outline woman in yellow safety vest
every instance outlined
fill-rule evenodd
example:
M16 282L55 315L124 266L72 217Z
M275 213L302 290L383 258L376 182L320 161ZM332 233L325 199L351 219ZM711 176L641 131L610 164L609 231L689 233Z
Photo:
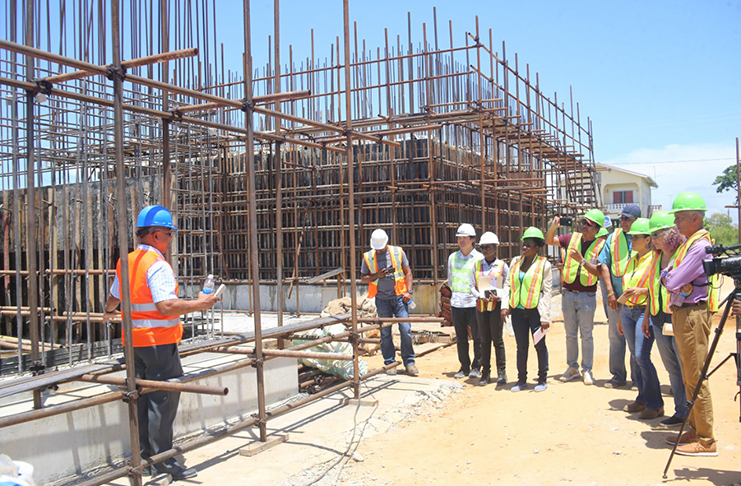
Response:
M537 255L546 242L542 231L534 227L529 227L522 235L522 255L513 259L509 277L505 283L505 290L508 294L508 298L503 299L501 315L503 321L511 313L517 346L518 381L511 391L516 392L527 388L527 363L530 333L532 334L538 359L538 382L534 389L537 393L547 388L546 379L548 368L548 356L544 333L550 326L551 319L550 310L552 283L552 268L546 257Z
M666 289L660 282L661 273L675 256L678 248L687 239L682 236L674 225L674 216L665 211L655 211L649 221L653 247L656 249L649 279L649 293L647 309L650 319L644 319L643 328L645 334L651 324L661 359L668 373L675 407L675 411L673 415L661 421L662 426L675 426L683 423L688 413L688 409L686 401L686 392L682 378L681 366L676 343L671 326L672 318L669 306L669 297Z
M626 405L625 410L630 413L640 412L639 419L647 420L664 415L663 402L657 372L649 357L654 340L654 335L651 326L643 327L644 320L648 320L646 310L649 293L650 276L653 265L654 253L651 249L651 242L649 220L645 218L638 218L633 224L628 234L632 242L632 253L623 277L623 285L624 289L621 301L625 300L618 324L618 332L624 335L632 356L637 364L634 382L638 388L638 395L634 402Z

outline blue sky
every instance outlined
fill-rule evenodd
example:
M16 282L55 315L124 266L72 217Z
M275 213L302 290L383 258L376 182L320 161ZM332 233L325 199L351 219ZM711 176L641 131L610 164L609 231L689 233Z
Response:
M462 45L466 31L474 31L477 14L482 33L493 29L494 44L500 48L504 40L510 60L517 51L521 67L529 62L532 75L538 71L542 90L550 95L557 91L560 100L568 100L569 86L573 88L575 102L579 102L582 118L589 116L593 123L596 161L616 165L654 177L660 187L653 192L653 203L671 206L671 198L683 189L701 192L712 211L727 211L724 206L733 202L732 194L717 195L712 183L716 175L735 162L735 137L741 136L741 0L654 1L444 1L376 0L350 2L350 21L358 21L358 35L372 48L383 45L385 27L393 40L398 34L407 39L407 12L411 12L413 35L420 42L423 21L431 31L433 6L437 6L437 17L442 46L448 44L448 21L452 19L455 43ZM281 1L281 39L283 59L287 59L288 45L293 44L294 58L303 59L310 54L310 29L314 27L315 51L323 60L336 36L342 37L342 1ZM252 1L253 50L257 66L264 63L268 37L273 30L273 1ZM230 30L241 29L241 0L220 0L217 4L217 23ZM228 58L242 53L242 41L225 45ZM220 27L220 41L226 37Z

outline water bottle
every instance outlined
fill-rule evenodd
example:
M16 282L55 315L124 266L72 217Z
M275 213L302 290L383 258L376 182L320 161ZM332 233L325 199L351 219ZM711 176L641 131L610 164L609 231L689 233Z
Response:
M206 279L203 286L202 292L205 294L210 294L214 292L214 288L215 286L213 276L212 274L209 274Z
M416 308L416 303L412 300L411 299L408 303L408 308L413 310L414 309Z

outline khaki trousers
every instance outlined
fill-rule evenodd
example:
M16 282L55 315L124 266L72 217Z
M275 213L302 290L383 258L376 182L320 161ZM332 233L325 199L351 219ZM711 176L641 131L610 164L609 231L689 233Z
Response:
M675 338L681 364L683 381L685 386L687 399L691 399L700 376L701 371L708 353L712 316L706 303L701 303L696 306L676 309L672 315L672 323L674 328ZM699 442L706 446L714 443L713 426L713 411L710 390L706 379L702 384L698 395L688 419L688 423L696 431Z

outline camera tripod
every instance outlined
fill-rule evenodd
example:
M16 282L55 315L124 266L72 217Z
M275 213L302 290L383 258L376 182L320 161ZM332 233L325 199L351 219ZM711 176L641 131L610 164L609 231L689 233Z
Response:
M719 306L725 305L720 323L715 330L715 335L713 339L696 385L691 399L687 401L688 411L687 416L682 424L663 473L663 479L667 479L667 473L692 410L699 393L700 388L704 380L706 380L731 358L734 358L737 370L737 386L739 386L739 393L735 396L741 395L741 364L738 357L741 356L741 338L740 319L736 316L736 353L731 353L720 362L713 370L708 373L709 366L716 349L734 300L741 301L741 275L733 275L734 285L734 289ZM741 410L740 408L739 420L741 423Z

